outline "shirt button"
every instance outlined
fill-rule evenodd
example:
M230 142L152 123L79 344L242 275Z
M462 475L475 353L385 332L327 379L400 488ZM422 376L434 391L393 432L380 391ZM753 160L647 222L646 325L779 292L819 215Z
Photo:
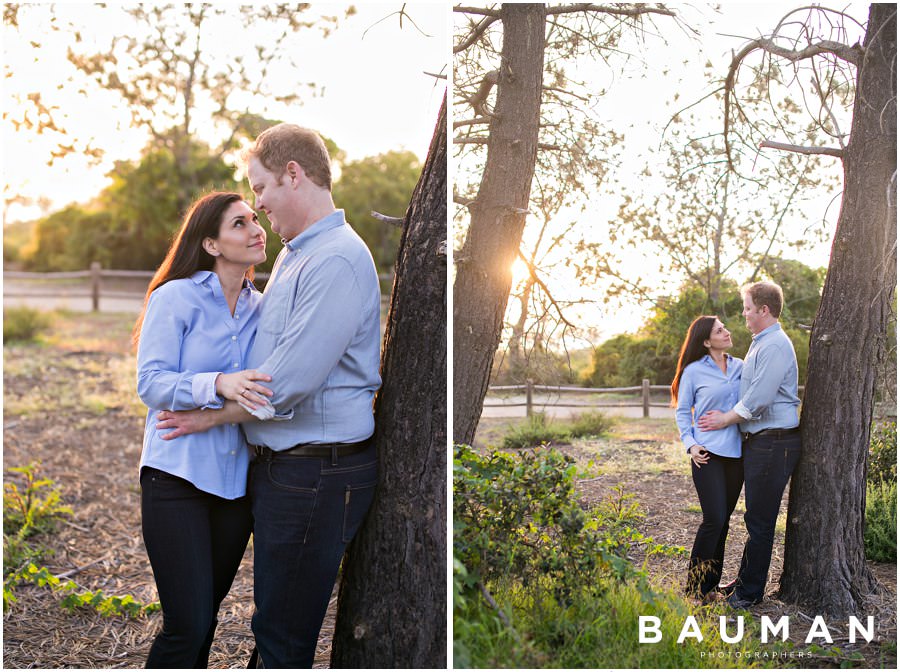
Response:
M240 318L239 314L235 314L234 317L236 320Z
M234 334L231 338L232 341L236 341L237 340L237 336L235 335Z
M232 450L231 452L230 450L230 455L235 455L236 453L236 451Z
M233 364L233 368L239 368L239 364L236 362L234 363Z

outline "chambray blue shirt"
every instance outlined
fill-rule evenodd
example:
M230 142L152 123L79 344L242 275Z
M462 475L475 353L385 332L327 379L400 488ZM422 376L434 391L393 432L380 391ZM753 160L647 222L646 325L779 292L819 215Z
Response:
M245 494L250 452L239 424L220 425L207 431L164 440L159 437L172 429L156 430L157 412L164 410L178 411L199 408L221 408L225 400L215 393L215 379L218 374L238 371L246 368L246 358L253 341L258 321L262 295L246 280L232 316L217 275L210 271L199 271L189 278L169 281L151 293L142 326L137 359L137 392L148 408L140 466L150 466L187 480L203 491L233 500Z
M288 243L280 253L265 291L257 336L248 356L248 366L272 375L270 400L277 418L266 422L244 422L248 442L266 446L277 451L302 443L345 443L365 440L374 432L373 397L380 384L380 287L373 259L366 245L345 220L343 209L320 219Z
M791 429L799 425L798 366L793 344L781 327L779 322L753 336L751 344L746 355L740 388L740 400L732 408L745 421L740 423L740 431L753 433L768 429Z
M687 450L698 444L710 452L720 456L735 458L741 456L741 437L737 425L731 425L720 430L702 431L696 425L696 420L709 410L725 411L738 401L743 361L726 354L727 363L726 372L722 371L709 354L684 368L679 386L676 419L682 442Z

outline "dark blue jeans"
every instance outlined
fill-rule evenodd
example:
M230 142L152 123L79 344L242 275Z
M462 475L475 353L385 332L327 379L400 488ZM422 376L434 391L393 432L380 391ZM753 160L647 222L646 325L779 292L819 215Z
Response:
M729 520L740 494L744 479L744 470L742 458L728 458L709 453L709 461L700 468L692 462L692 476L703 514L703 520L697 531L689 562L688 580L686 589L689 594L703 596L716 588L721 577L726 540L729 529Z
M801 455L801 438L798 432L781 437L763 435L746 438L742 444L744 468L746 512L744 518L749 537L744 547L735 594L740 598L755 601L763 599L770 564L776 523L784 490Z
M372 445L362 452L337 458L315 458L276 454L270 457L258 457L251 463L249 484L254 520L254 595L256 610L251 620L260 663L267 668L312 668L319 631L323 622L345 548L361 525L373 499L377 475L376 448Z
M143 537L152 568L163 612L163 628L152 643L145 668L206 668L210 648L217 623L219 605L229 591L247 545L252 525L249 500L246 496L235 500L228 500L199 490L188 481L150 467L141 469Z

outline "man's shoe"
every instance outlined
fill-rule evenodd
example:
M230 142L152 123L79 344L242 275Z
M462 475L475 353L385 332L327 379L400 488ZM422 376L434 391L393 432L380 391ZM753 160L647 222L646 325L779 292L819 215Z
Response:
M755 600L739 597L737 592L733 592L726 600L728 606L734 609L748 609L753 606L760 604L763 599L755 599Z
M730 582L726 584L719 584L716 588L717 591L727 597L733 594L736 588L737 584L737 577Z

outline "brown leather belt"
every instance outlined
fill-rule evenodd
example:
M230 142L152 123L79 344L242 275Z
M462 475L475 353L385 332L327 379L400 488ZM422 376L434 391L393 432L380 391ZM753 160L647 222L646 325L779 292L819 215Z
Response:
M268 458L278 455L288 455L300 457L307 457L330 458L334 456L340 457L354 454L364 451L372 445L372 437L363 441L354 443L303 444L299 444L283 450L274 450L266 446L254 444L249 444L257 457Z

